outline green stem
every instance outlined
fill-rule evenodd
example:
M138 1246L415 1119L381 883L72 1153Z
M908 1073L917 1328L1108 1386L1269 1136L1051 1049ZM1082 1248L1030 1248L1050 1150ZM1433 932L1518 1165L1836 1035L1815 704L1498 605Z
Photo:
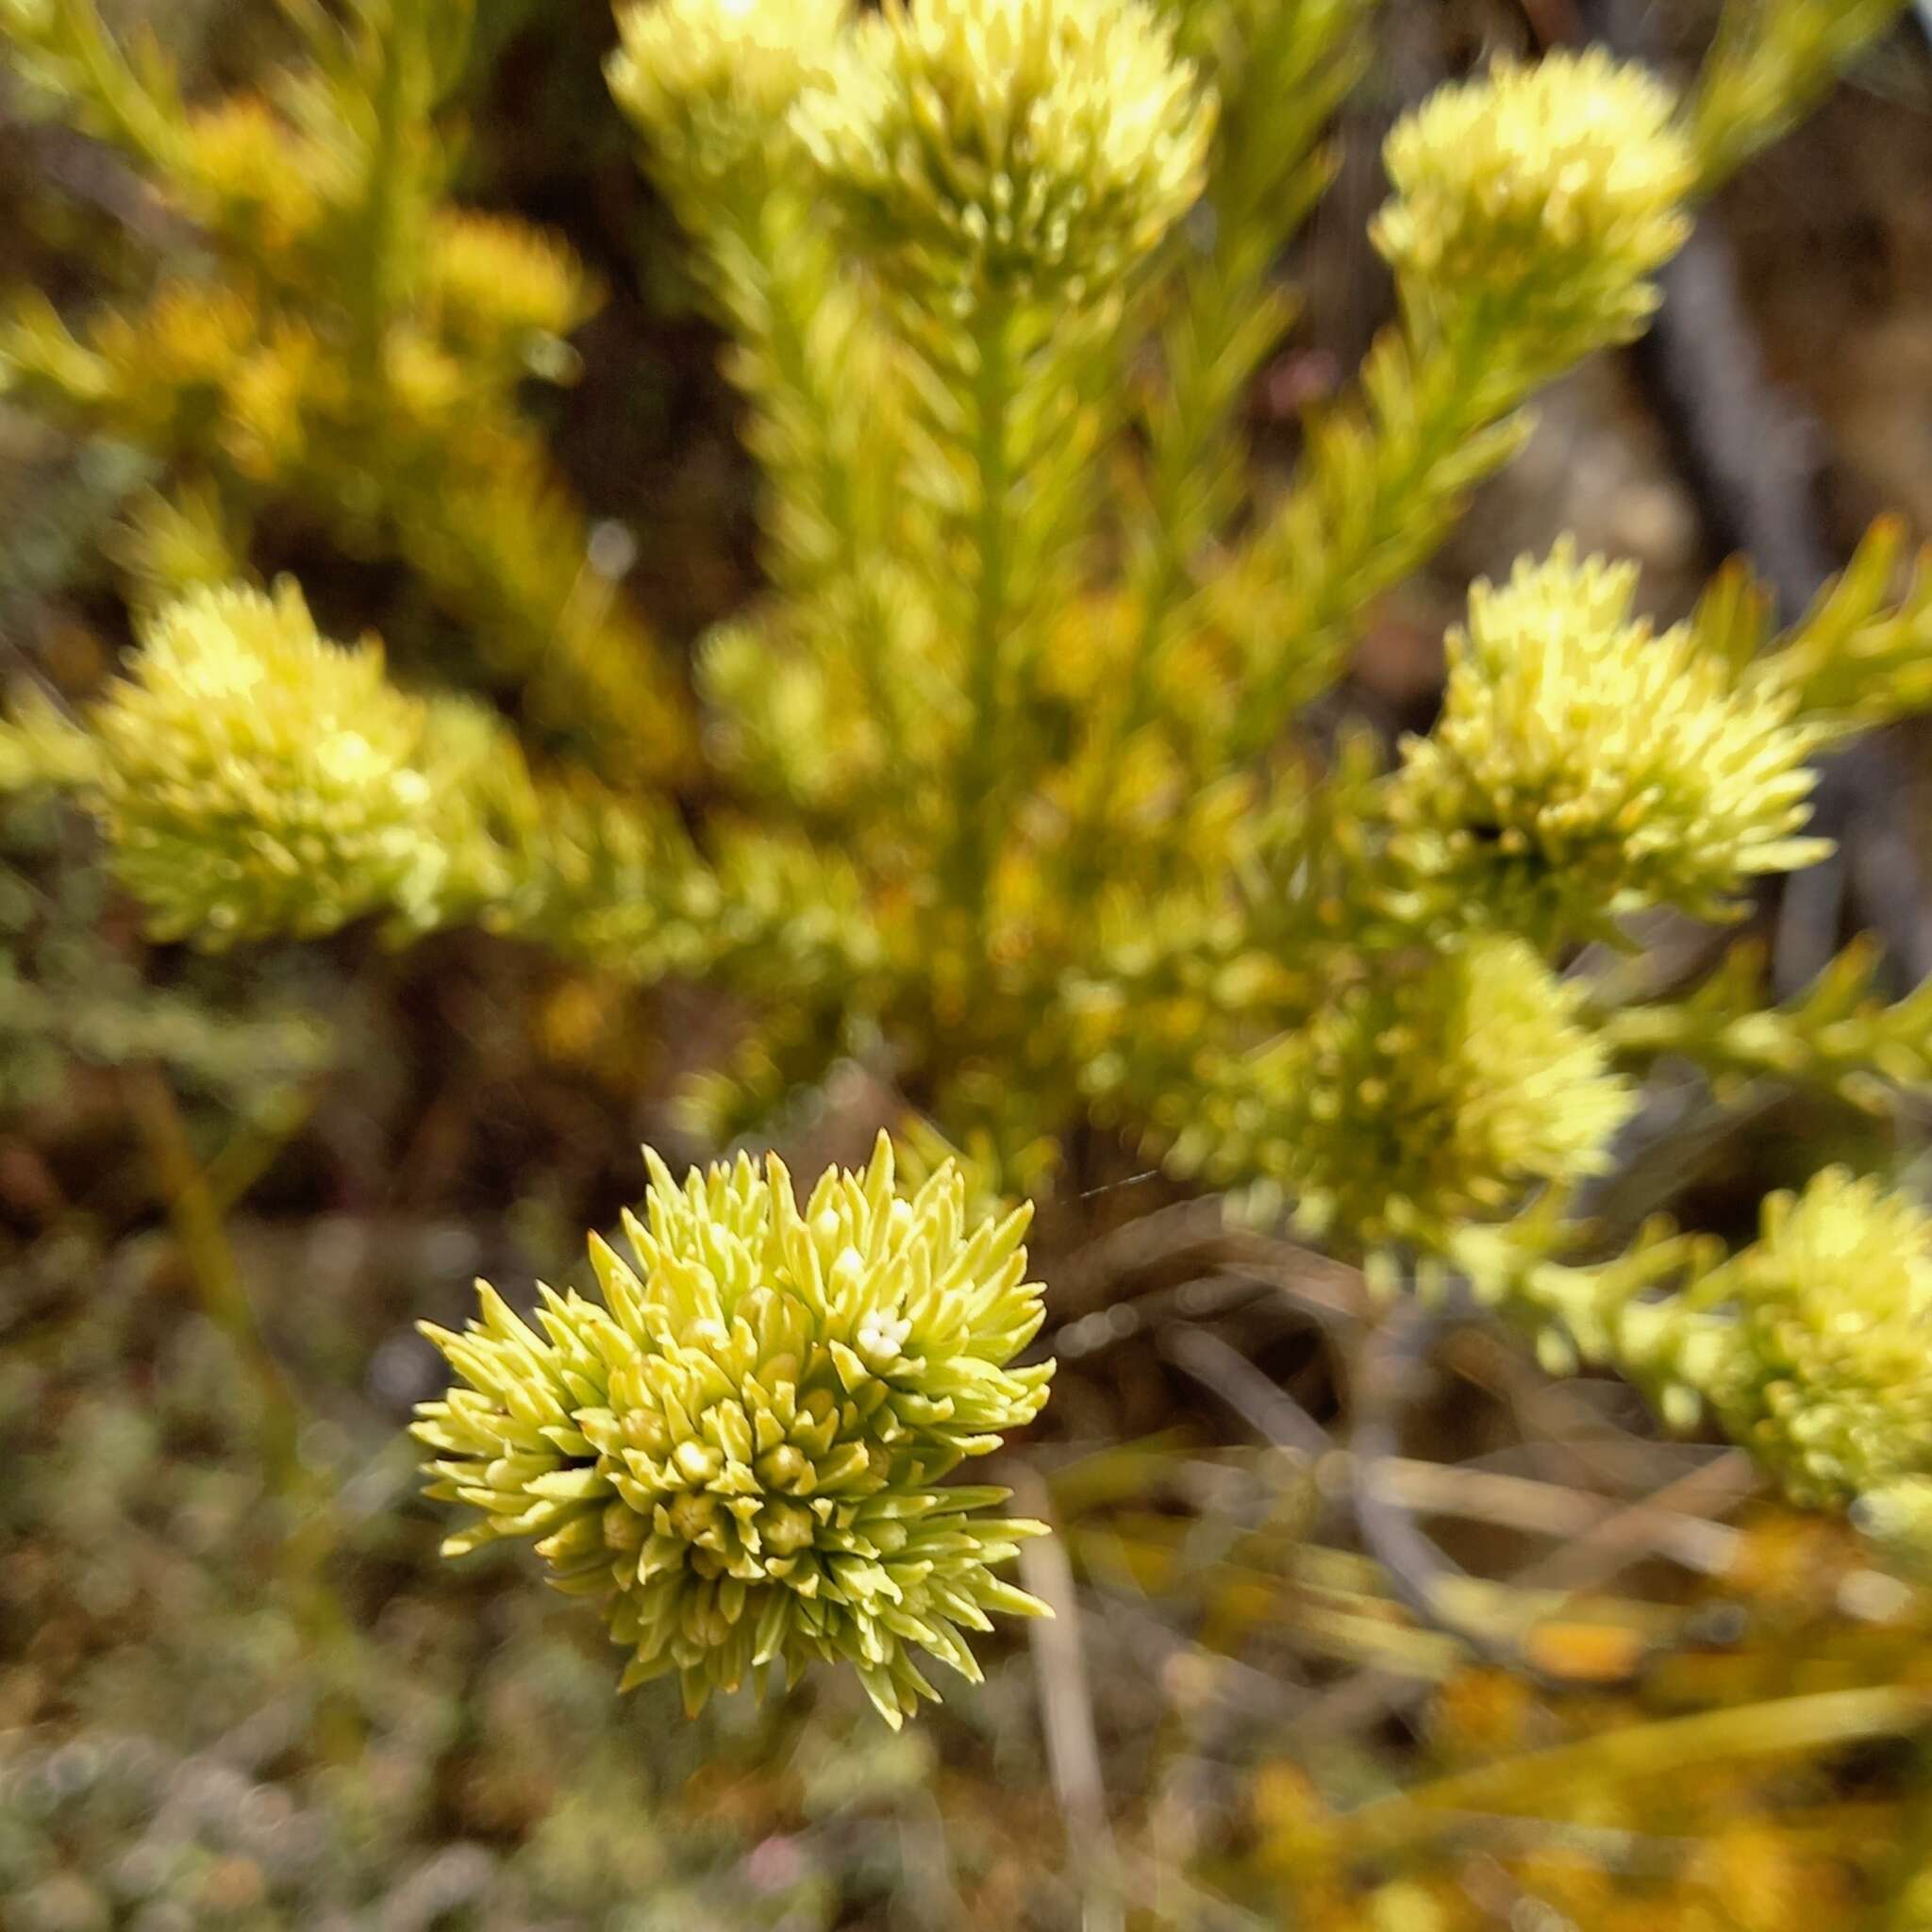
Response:
M998 841L998 814L995 781L1002 759L1002 712L1010 619L1009 524L1014 479L1009 459L1009 418L1017 376L1009 303L988 296L976 316L973 334L976 358L970 387L974 425L971 457L975 475L976 505L970 527L973 579L968 673L968 712L956 790L960 825L954 874L958 903L973 912L984 936L991 872Z
M185 1122L161 1074L152 1067L140 1067L125 1074L132 1116L142 1135L155 1177L162 1189L169 1217L208 1315L234 1348L256 1385L260 1410L260 1446L270 1489L288 1497L304 1485L303 1469L298 1450L299 1409L291 1386L264 1339L247 1299L210 1189L189 1142Z
M1084 894L1092 891L1114 793L1128 747L1155 715L1158 664L1194 584L1191 568L1196 546L1213 536L1218 519L1211 463L1252 368L1287 318L1286 308L1267 296L1265 264L1257 273L1239 235L1192 288L1183 333L1193 345L1186 375L1177 379L1164 424L1154 439L1150 498L1131 600L1139 621L1124 694L1096 723L1101 746L1083 797L1068 864L1069 891ZM1256 326L1264 304L1279 325L1273 333ZM1248 338L1245 353L1235 353L1244 333Z
M372 101L375 118L362 220L363 262L355 294L355 334L351 351L358 377L371 393L381 393L384 342L396 301L396 222L399 204L400 159L408 67L417 54L415 0L391 0L387 20L379 30L379 70Z
M1377 345L1365 397L1311 437L1305 475L1229 575L1221 606L1242 640L1244 702L1232 722L1233 756L1248 758L1267 749L1295 712L1331 683L1374 601L1421 565L1448 533L1470 489L1507 462L1521 443L1515 413L1531 391L1560 371L1533 369L1510 356L1521 333L1506 318L1472 311L1437 333L1412 316L1401 335Z
M882 457L875 441L852 430L856 411L869 419L878 406L866 388L883 378L883 369L866 367L858 340L862 324L828 247L790 204L775 202L769 187L760 183L723 214L719 229L726 247L711 249L717 298L744 350L742 388L748 401L774 424L788 420L802 427L806 442L782 464L767 456L765 486L768 505L818 494L817 508L832 542L814 571L807 559L789 554L782 527L774 517L769 575L785 590L813 589L812 578L848 581L858 601L854 643L867 695L883 741L885 785L895 791L907 757L899 692L889 659L889 640L861 577L864 566L887 551L881 512L886 485L861 469L868 457ZM848 310L843 330L826 328L827 309L834 303Z

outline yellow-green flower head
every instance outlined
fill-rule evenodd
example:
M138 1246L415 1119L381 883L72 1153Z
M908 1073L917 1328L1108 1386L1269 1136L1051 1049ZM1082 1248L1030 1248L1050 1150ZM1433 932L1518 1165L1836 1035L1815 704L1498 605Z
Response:
M1191 66L1176 58L1168 27L1142 0L891 0L858 28L827 84L806 92L794 123L861 243L891 277L923 293L986 290L1079 300L1112 288L1198 197L1215 112Z
M1683 207L1697 179L1693 147L1674 124L1674 97L1654 75L1594 50L1556 53L1528 67L1500 60L1485 76L1442 88L1395 126L1384 157L1394 193L1374 225L1375 242L1411 294L1437 310L1479 308L1535 327L1539 353L1560 345L1565 361L1599 343L1626 341L1641 333L1658 299L1648 278L1683 245L1690 226Z
M1520 939L1482 936L1466 946L1340 991L1303 1027L1260 1056L1246 1058L1210 1103L1224 1171L1204 1162L1213 1179L1262 1173L1297 1203L1301 1222L1362 1252L1402 1244L1439 1253L1463 1224L1507 1208L1534 1185L1600 1171L1608 1144L1634 1104L1627 1084L1610 1070L1602 1042L1575 1018L1581 991L1557 979Z
M1760 1240L1720 1273L1730 1313L1721 1342L1706 1337L1699 1355L1686 1357L1687 1380L1702 1388L1726 1432L1753 1453L1800 1507L1843 1506L1870 1494L1880 1509L1913 1478L1932 1474L1932 1220L1918 1204L1871 1180L1834 1168L1819 1174L1799 1195L1773 1195L1764 1204Z
M1387 988L1358 987L1315 1019L1299 1054L1307 1106L1304 1200L1321 1204L1364 1247L1392 1241L1439 1247L1460 1223L1500 1211L1536 1183L1597 1172L1633 1104L1626 1083L1610 1071L1601 1042L1574 1017L1581 991L1557 980L1529 946L1515 939L1484 938Z
M148 911L156 935L217 944L276 933L318 934L413 894L439 866L436 841L425 833L430 789L414 763L422 708L386 682L378 644L343 648L319 637L297 588L285 582L272 597L243 587L197 590L164 607L142 627L142 650L93 719L102 747L101 808L117 876Z
M1659 636L1630 615L1638 571L1594 558L1579 565L1566 541L1541 565L1523 559L1507 586L1475 585L1467 626L1448 634L1448 684L1441 717L1428 738L1408 740L1390 797L1402 854L1418 872L1503 924L1542 937L1661 902L1717 917L1748 875L1804 865L1828 848L1794 835L1807 818L1816 732L1791 723L1792 701L1775 691L1740 689L1730 666L1681 626Z
M656 163L675 189L700 191L722 182L763 148L807 84L823 74L841 38L849 9L847 0L641 0L619 13L621 46L608 62L608 80L618 102L645 136Z
M465 1385L421 1408L415 1434L436 1452L430 1494L475 1507L483 1520L443 1546L455 1555L502 1537L532 1537L558 1589L602 1599L615 1641L633 1653L623 1688L675 1672L692 1712L711 1692L816 1660L852 1662L875 1706L893 1726L934 1691L912 1659L919 1647L975 1681L979 1675L963 1633L990 1629L989 1610L1041 1615L1044 1606L993 1574L1041 1524L980 1514L1007 1498L999 1488L942 1485L961 1458L990 1452L1042 1407L1054 1364L1008 1367L1042 1321L1040 1285L1025 1280L1024 1210L968 1224L962 1176L947 1164L908 1197L895 1191L892 1149L884 1135L864 1172L827 1171L801 1209L782 1163L717 1165L679 1185L651 1153L646 1224L625 1217L634 1267L593 1237L591 1254L603 1301L543 1290L538 1333L482 1284L483 1315L462 1336L425 1326Z

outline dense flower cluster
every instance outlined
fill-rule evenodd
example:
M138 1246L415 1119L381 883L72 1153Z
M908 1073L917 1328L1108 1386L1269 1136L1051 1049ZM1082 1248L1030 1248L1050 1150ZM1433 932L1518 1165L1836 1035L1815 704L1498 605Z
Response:
M242 587L199 591L166 607L142 628L142 649L97 712L102 814L117 874L147 909L156 934L218 943L284 932L325 933L380 907L408 902L430 889L441 864L430 784L416 763L424 708L386 681L379 645L342 648L320 637L297 589L287 583L272 597Z
M1175 58L1169 32L1143 0L892 0L858 28L827 84L807 92L796 113L797 126L831 191L873 256L890 275L924 292L978 288L1078 300L1114 286L1199 195L1214 112L1191 66Z
M1932 1220L1916 1202L1836 1168L1818 1174L1799 1195L1776 1194L1765 1202L1760 1238L1715 1277L1729 1308L1721 1348L1707 1341L1710 1363L1686 1360L1687 1378L1699 1387L1728 1434L1746 1446L1801 1507L1840 1506L1932 1472Z
M1009 1366L1042 1321L1040 1285L1025 1280L1024 1210L967 1225L963 1177L948 1163L907 1198L895 1191L893 1151L884 1137L864 1172L827 1171L801 1208L775 1156L760 1173L746 1157L676 1183L653 1154L646 1224L625 1218L635 1269L595 1238L591 1252L603 1303L544 1290L538 1333L482 1285L483 1315L464 1335L425 1327L466 1385L422 1407L415 1433L436 1452L432 1494L480 1509L483 1520L444 1545L454 1555L502 1537L534 1537L558 1588L603 1599L614 1639L634 1653L625 1686L675 1672L692 1711L712 1691L817 1659L852 1662L875 1706L893 1725L934 1691L911 1658L915 1645L974 1680L979 1673L961 1632L989 1629L988 1610L1040 1615L1042 1605L992 1574L1040 1524L978 1514L1007 1495L996 1488L942 1485L962 1458L986 1454L1041 1411L1054 1365Z
M181 130L184 187L197 215L211 226L244 237L265 251L287 250L307 242L331 208L354 191L341 179L341 166L331 168L325 144L306 140L263 99L244 96L215 102L193 112Z
M1440 312L1491 310L1532 325L1545 352L1580 337L1592 344L1634 338L1655 309L1657 297L1648 279L1683 244L1690 227L1683 205L1696 185L1695 152L1674 125L1675 100L1655 77L1594 49L1579 54L1556 51L1529 68L1500 61L1486 76L1440 90L1396 126L1386 146L1386 163L1395 196L1375 224L1375 242L1412 294Z
M660 167L689 188L718 186L784 123L788 110L806 83L823 74L843 32L848 0L640 0L620 12L621 46L608 64L609 84L616 98L649 137Z
M1506 586L1475 585L1467 625L1448 636L1449 678L1442 716L1429 737L1408 741L1391 803L1410 864L1491 918L1542 938L1659 902L1715 916L1750 874L1792 869L1823 854L1821 842L1793 836L1805 821L1818 732L1792 721L1794 700L1768 687L1740 688L1733 668L1682 625L1658 636L1631 614L1637 569L1594 558L1579 565L1567 543L1541 564L1524 559Z
M1206 1170L1219 1181L1260 1172L1296 1204L1302 1224L1369 1250L1396 1242L1441 1249L1458 1224L1495 1213L1538 1182L1596 1171L1633 1102L1628 1084L1610 1071L1602 1043L1575 1018L1580 993L1555 978L1530 947L1514 939L1480 938L1455 953L1402 962L1389 974L1350 986L1272 1047L1229 1060L1216 1085L1215 1102L1179 1140L1178 1159L1192 1166L1195 1138L1214 1151Z

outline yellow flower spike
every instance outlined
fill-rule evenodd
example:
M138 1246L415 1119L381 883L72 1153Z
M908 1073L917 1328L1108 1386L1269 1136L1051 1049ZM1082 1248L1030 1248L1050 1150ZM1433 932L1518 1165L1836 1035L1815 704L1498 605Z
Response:
M442 1400L421 1405L415 1435L432 1450L430 1495L476 1507L484 1520L444 1545L454 1555L501 1537L531 1537L559 1590L601 1597L614 1640L633 1653L623 1687L675 1673L692 1711L711 1693L818 1660L852 1662L877 1709L895 1726L934 1690L910 1660L915 1644L974 1681L978 1674L962 1633L991 1628L989 1613L1046 1614L1044 1605L993 1574L1041 1524L985 1515L1008 1491L942 1482L963 1457L988 1453L1042 1408L1054 1365L1008 1366L1041 1324L1041 1285L1025 1280L1025 1210L968 1225L963 1176L948 1162L907 1196L897 1191L892 1147L883 1133L864 1172L827 1171L801 1208L782 1162L739 1160L676 1180L651 1151L645 1220L625 1219L634 1266L593 1237L590 1250L602 1303L546 1291L533 1329L482 1285L482 1312L462 1336L425 1325L462 1381Z
M1592 347L1634 339L1655 309L1658 296L1649 278L1683 245L1690 226L1683 206L1697 184L1696 155L1674 123L1675 98L1654 75L1594 50L1556 53L1526 68L1501 60L1482 77L1441 89L1395 126L1384 151L1393 196L1376 221L1374 239L1412 299L1439 316L1482 308L1527 332L1555 364L1568 363Z
M892 0L857 29L827 82L806 92L794 116L797 130L861 243L892 278L924 292L991 289L1045 298L1093 299L1114 287L1198 197L1215 111L1191 65L1175 57L1169 29L1142 0Z
M1594 558L1579 564L1566 541L1541 565L1524 558L1506 586L1476 585L1467 625L1448 635L1449 677L1441 719L1427 738L1408 740L1389 800L1404 858L1452 905L1478 904L1487 917L1543 939L1600 928L1614 916L1661 902L1717 918L1750 876L1807 864L1829 847L1799 836L1814 777L1806 765L1823 733L1792 721L1795 700L1768 687L1740 688L1732 667L1680 626L1658 636L1631 616L1637 569Z

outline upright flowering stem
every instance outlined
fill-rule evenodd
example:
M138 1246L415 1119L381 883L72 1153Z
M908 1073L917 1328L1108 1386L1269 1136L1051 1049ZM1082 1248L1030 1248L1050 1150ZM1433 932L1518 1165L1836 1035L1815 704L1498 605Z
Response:
M884 621L869 576L889 554L893 457L878 436L893 377L819 212L798 190L799 150L787 126L787 110L799 90L824 69L846 24L844 0L781 0L752 9L723 0L657 0L621 9L622 49L610 64L611 88L644 137L643 163L699 247L701 277L734 341L724 368L754 411L744 436L764 468L765 567L774 588L796 596L842 595L869 708L884 745L879 782L894 798L903 763L901 696L891 677ZM703 668L714 686L722 651L711 650Z
M417 240L411 217L420 211L411 175L420 165L409 153L417 117L425 113L433 99L426 0L387 0L387 8L371 10L368 44L363 55L375 68L370 97L373 123L365 162L366 187L358 215L361 259L353 286L355 303L350 348L358 391L371 408L381 408L387 385L387 341L411 274ZM458 16L458 9L443 8L451 19Z
M966 716L956 792L959 807L956 902L973 912L985 937L985 903L999 830L996 781L1001 763L1003 710L1011 627L1008 575L1008 525L1014 512L1008 418L1014 389L1013 306L1000 295L989 295L975 315L971 329L975 366L967 374L973 408L972 450L976 493L965 532L973 575Z
M1238 752L1265 748L1296 711L1332 681L1372 601L1424 560L1450 529L1468 491L1515 453L1524 425L1512 418L1534 391L1595 351L1640 335L1658 299L1652 277L1690 233L1684 205L1697 184L1694 155L1674 123L1674 98L1655 77L1594 53L1553 55L1530 69L1500 61L1490 74L1443 89L1396 125L1384 152L1393 193L1374 223L1374 241L1397 275L1404 323L1372 352L1359 394L1314 420L1296 489L1258 525L1214 592L1216 613L1241 649L1241 706L1231 728Z
M850 238L887 289L893 324L924 379L912 385L923 449L912 475L966 589L956 600L961 695L951 775L957 816L941 866L948 905L984 945L991 940L992 881L1011 795L1045 765L1032 721L1012 702L1069 584L1064 565L1086 529L1080 480L1093 430L1080 375L1105 366L1124 284L1199 192L1215 113L1189 62L1175 59L1169 26L1138 0L891 0L856 29L824 82L802 96L795 125Z

